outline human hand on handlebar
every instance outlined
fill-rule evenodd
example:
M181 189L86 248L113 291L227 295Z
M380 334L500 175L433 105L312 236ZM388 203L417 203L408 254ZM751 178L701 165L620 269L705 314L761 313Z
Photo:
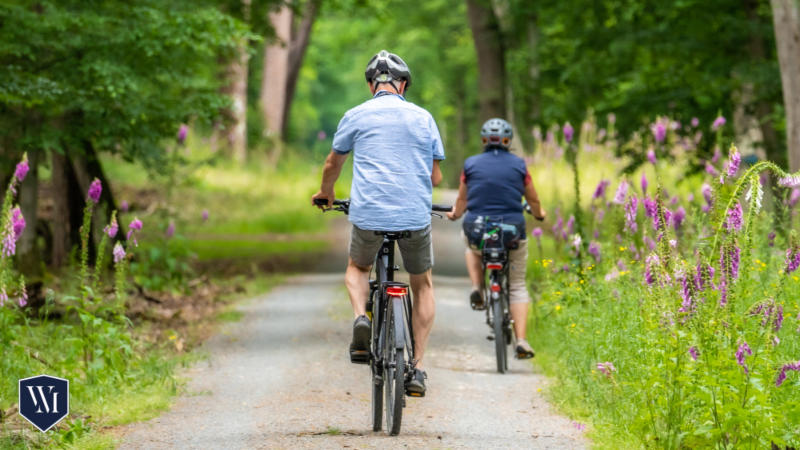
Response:
M461 217L460 216L456 216L455 211L456 210L451 210L451 211L446 213L446 216L448 220L453 221L457 220Z
M547 215L545 210L540 206L539 209L539 215L534 215L534 217L536 220L543 221L545 220Z
M327 206L320 205L316 205L319 209L332 208L335 198L335 194L333 191L327 192L320 191L313 195L311 199L311 204L315 206L315 200L327 200Z

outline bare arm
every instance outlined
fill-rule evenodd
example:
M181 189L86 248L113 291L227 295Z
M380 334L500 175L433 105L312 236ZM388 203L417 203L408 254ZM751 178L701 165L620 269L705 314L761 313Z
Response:
M466 211L467 207L467 187L463 180L460 183L458 197L454 206L453 210L447 214L448 219L452 220L456 220L462 217Z
M531 206L531 210L535 218L543 221L546 217L546 213L542 207L537 193L535 188L533 182L529 182L525 189L524 195L529 205Z
M333 202L335 198L334 187L335 183L339 177L344 164L347 158L348 154L341 155L331 151L327 158L323 171L322 180L320 191L312 196L312 205L314 204L314 200L319 198L328 200L328 208L333 207ZM321 209L324 207L320 206L318 207Z
M440 160L433 160L433 164L431 178L432 186L435 187L439 185L443 177L440 167Z

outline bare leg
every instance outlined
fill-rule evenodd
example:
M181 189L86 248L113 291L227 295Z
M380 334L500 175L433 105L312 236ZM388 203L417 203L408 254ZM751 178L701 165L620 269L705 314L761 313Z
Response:
M435 311L435 302L432 284L432 279L431 270L419 275L410 275L410 283L413 293L413 314L412 321L414 330L415 346L415 356L418 360L416 367L423 370L423 360L428 337L434 321Z
M515 334L517 338L526 338L526 328L529 303L514 303L509 305L511 316L514 321Z
M368 278L370 268L359 266L350 258L346 272L345 279L346 286L349 294L352 307L356 318L362 315L366 315L366 305L369 294L369 282Z
M481 291L484 281L484 275L481 258L480 256L475 254L471 249L467 248L466 253L466 263L469 275L473 285L473 289Z

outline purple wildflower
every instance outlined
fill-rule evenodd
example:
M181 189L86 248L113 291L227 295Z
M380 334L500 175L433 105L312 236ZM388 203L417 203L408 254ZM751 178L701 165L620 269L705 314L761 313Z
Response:
M716 164L719 160L721 157L721 153L719 148L717 147L715 147L713 156L712 157L711 162L712 164Z
M206 209L204 209L202 213L202 221L205 222L209 219L209 211Z
M781 304L777 304L777 306L775 312L775 316L773 324L774 326L774 331L777 333L782 327L782 323L784 319L784 314L783 307Z
M687 201L688 203L692 203L694 200L694 195L693 193L689 193L687 196Z
M567 221L565 227L567 235L568 234L573 234L574 231L575 219L574 215L571 215Z
M713 192L711 187L708 183L704 183L701 188L701 192L707 204L711 205L713 198Z
M726 119L724 117L720 116L713 121L713 122L711 126L712 131L716 131L726 123Z
M735 206L727 211L727 219L724 226L727 230L735 232L740 232L743 224L743 212L740 204L737 202Z
M686 216L686 210L681 206L676 209L675 213L673 213L671 218L673 226L677 231L681 226Z
M666 127L663 123L659 122L653 127L653 131L656 142L660 143L664 141L666 137L667 131ZM648 154L648 160L649 158L649 152Z
M104 228L104 232L106 232L110 238L114 238L118 232L119 228L119 227L115 214L112 218L112 219L111 223Z
M596 217L597 223L602 222L603 219L605 215L605 210L603 209L599 209L597 212Z
M133 236L133 242L135 246L139 246L135 236L135 231L140 231L143 225L141 221L137 218L133 218L135 219L130 223L128 232L127 236L127 240L131 240Z
M622 180L611 202L620 205L624 204L628 191L629 185L626 180Z
M603 128L598 131L597 136L596 138L597 142L601 142L606 137L607 133L606 129Z
M655 165L657 164L657 160L656 155L653 149L651 149L647 151L647 155L646 155L648 160L651 164Z
M585 428L585 424L582 424L575 421L573 421L573 427L579 431L583 431Z
M647 189L649 183L645 174L643 172L640 182L643 196L644 194L645 196Z
M790 195L789 202L789 206L793 208L797 205L798 201L800 201L800 188L794 188L791 193Z
M166 236L169 238L173 237L173 236L175 232L175 225L174 221L170 220L169 224L166 231Z
M620 271L627 271L626 265L625 264L621 257L617 262L617 267L618 267Z
M562 268L562 271L565 272L569 272L570 270L570 268L568 264L564 264Z
M572 244L576 251L580 251L580 247L582 243L582 239L580 235L576 233L573 237Z
M124 212L128 212L130 207L128 202L124 200L120 203L120 211Z
M26 176L29 170L29 166L27 156L27 154L25 154L22 161L16 165L14 176L18 181L22 182Z
M603 179L599 182L593 195L592 200L594 200L605 196L607 186L609 186L611 182L608 180Z
M600 244L598 242L594 241L592 242L591 242L588 248L588 253L594 257L595 261L599 264L601 256Z
M677 311L685 313L689 313L694 310L693 295L693 291L692 293L694 287L691 278L688 274L684 274L680 277L681 281L681 295L682 301L681 308Z
M790 188L795 188L800 187L800 175L788 175L790 176L783 177L778 180L779 186Z
M786 372L791 371L800 372L800 360L799 362L786 364L782 366L779 374L777 378L775 383L776 387L780 387L785 380L786 380L787 376Z
M125 258L126 254L120 242L117 242L113 249L113 257L115 264L119 263Z
M691 120L691 126L696 128L699 124L699 120L697 117L693 117Z
M645 267L645 280L648 285L652 285L656 282L655 275L653 270L653 266L659 264L659 259L657 255L653 254L646 258Z
M12 221L8 220L6 225L6 229L2 233L3 237L2 244L3 245L2 254L5 257L9 257L14 255L16 250L16 241L15 234Z
M727 177L732 178L737 174L738 170L741 160L741 156L736 148L732 147L729 154L729 162L727 168Z
M747 343L743 342L739 347L735 355L737 362L737 364L741 366L744 370L747 375L749 372L746 362L746 358L745 354L752 356L752 351Z
M698 353L697 348L696 346L692 346L688 351L693 359L694 360L696 361L698 358Z
M569 143L572 141L574 134L574 129L570 124L568 121L563 127L563 131L566 142Z
M697 291L701 291L705 290L707 281L710 285L710 287L714 288L713 279L715 275L715 269L711 265L698 262L695 273L695 287Z
M551 228L557 240L558 239L559 239L562 233L563 225L564 225L563 220L563 218L559 215L557 215L557 220L553 227Z
M657 204L656 200L646 196L643 202L644 203L645 215L647 217L653 218L657 216Z
M768 235L768 243L769 247L774 247L774 243L776 236L776 235L775 231L771 231Z
M606 362L602 363L598 363L597 366L598 371L599 371L609 377L613 374L611 373L617 370L616 369L613 364L612 362Z
M532 235L538 240L540 239L543 234L543 232L541 228L537 227L532 230Z
M28 297L25 284L23 282L21 285L21 295L19 299L19 306L24 308L27 304Z
M638 228L636 220L638 209L638 200L636 196L632 195L629 199L624 208L625 210L625 231L626 231L632 234L636 233Z
M649 250L654 251L657 245L658 244L654 240L647 236L643 236L643 242L647 245Z
M88 191L88 199L92 200L95 204L99 201L102 191L102 187L101 183L99 179L95 178L91 184Z
M184 124L182 124L179 129L178 135L177 139L179 144L183 145L185 141L188 134L188 126Z
M15 242L19 240L26 226L26 222L23 216L19 207L18 206L11 210L12 219L11 219Z
M800 248L795 244L786 250L786 258L785 262L786 266L785 270L785 274L788 275L795 271L800 265Z

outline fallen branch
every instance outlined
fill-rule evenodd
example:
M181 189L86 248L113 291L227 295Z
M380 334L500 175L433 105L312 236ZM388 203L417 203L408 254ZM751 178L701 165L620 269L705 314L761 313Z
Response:
M134 284L137 289L139 294L146 300L155 303L160 304L163 302L162 301L145 293L144 288L140 285L134 283Z

